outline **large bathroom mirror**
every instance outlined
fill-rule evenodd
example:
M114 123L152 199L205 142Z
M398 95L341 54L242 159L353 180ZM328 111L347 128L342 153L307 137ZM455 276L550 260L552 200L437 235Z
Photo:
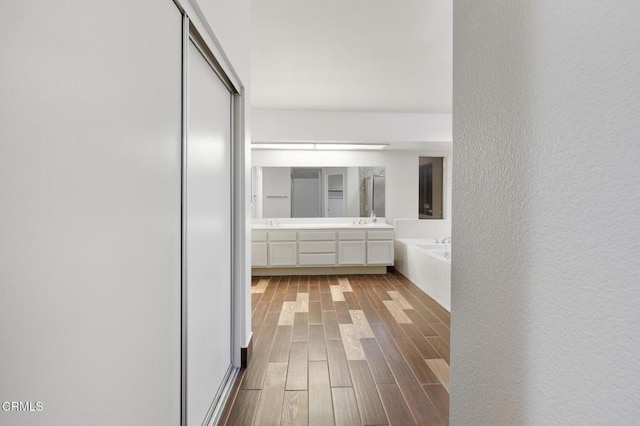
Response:
M385 217L385 167L252 167L252 206L254 218L301 218L324 217L369 217L374 214L378 217Z

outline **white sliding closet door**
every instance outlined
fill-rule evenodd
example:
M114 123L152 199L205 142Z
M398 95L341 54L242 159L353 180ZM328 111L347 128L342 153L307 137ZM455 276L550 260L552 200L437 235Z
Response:
M186 189L186 277L187 299L187 420L189 425L201 425L226 379L231 367L231 278L232 265L231 248L232 222L231 196L232 180L232 94L210 66L193 42L189 42L188 59L188 111Z
M173 2L165 0L51 1L0 1L0 425L175 426L180 418L180 375L181 111L181 13ZM3 411L4 401L42 401L44 411Z

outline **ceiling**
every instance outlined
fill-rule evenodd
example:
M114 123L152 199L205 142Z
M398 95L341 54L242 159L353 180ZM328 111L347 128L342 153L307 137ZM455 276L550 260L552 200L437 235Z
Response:
M252 0L251 106L255 108L270 109L452 113L452 0Z

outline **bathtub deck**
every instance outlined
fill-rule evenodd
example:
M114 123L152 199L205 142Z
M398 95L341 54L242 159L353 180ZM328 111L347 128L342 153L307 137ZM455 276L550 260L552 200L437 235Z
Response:
M221 424L255 425L262 424L353 424L448 425L449 334L450 320L449 313L402 275L394 272L383 275L255 277L252 284L253 352L247 369L241 372L232 397L223 415Z
M398 271L421 289L448 311L450 311L451 301L451 262L441 259L427 253L430 251L419 247L423 244L434 244L434 240L416 239L399 239L394 241L395 261L395 267ZM441 246L434 245L436 248Z

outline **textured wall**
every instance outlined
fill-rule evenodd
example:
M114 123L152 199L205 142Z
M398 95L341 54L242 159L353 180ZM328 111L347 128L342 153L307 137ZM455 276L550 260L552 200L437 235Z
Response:
M452 272L452 348L451 423L457 425L500 424L633 424L640 422L640 230L637 216L640 211L640 30L640 2L629 0L612 2L588 1L483 2L459 0L454 7L454 187L453 216L456 251Z

